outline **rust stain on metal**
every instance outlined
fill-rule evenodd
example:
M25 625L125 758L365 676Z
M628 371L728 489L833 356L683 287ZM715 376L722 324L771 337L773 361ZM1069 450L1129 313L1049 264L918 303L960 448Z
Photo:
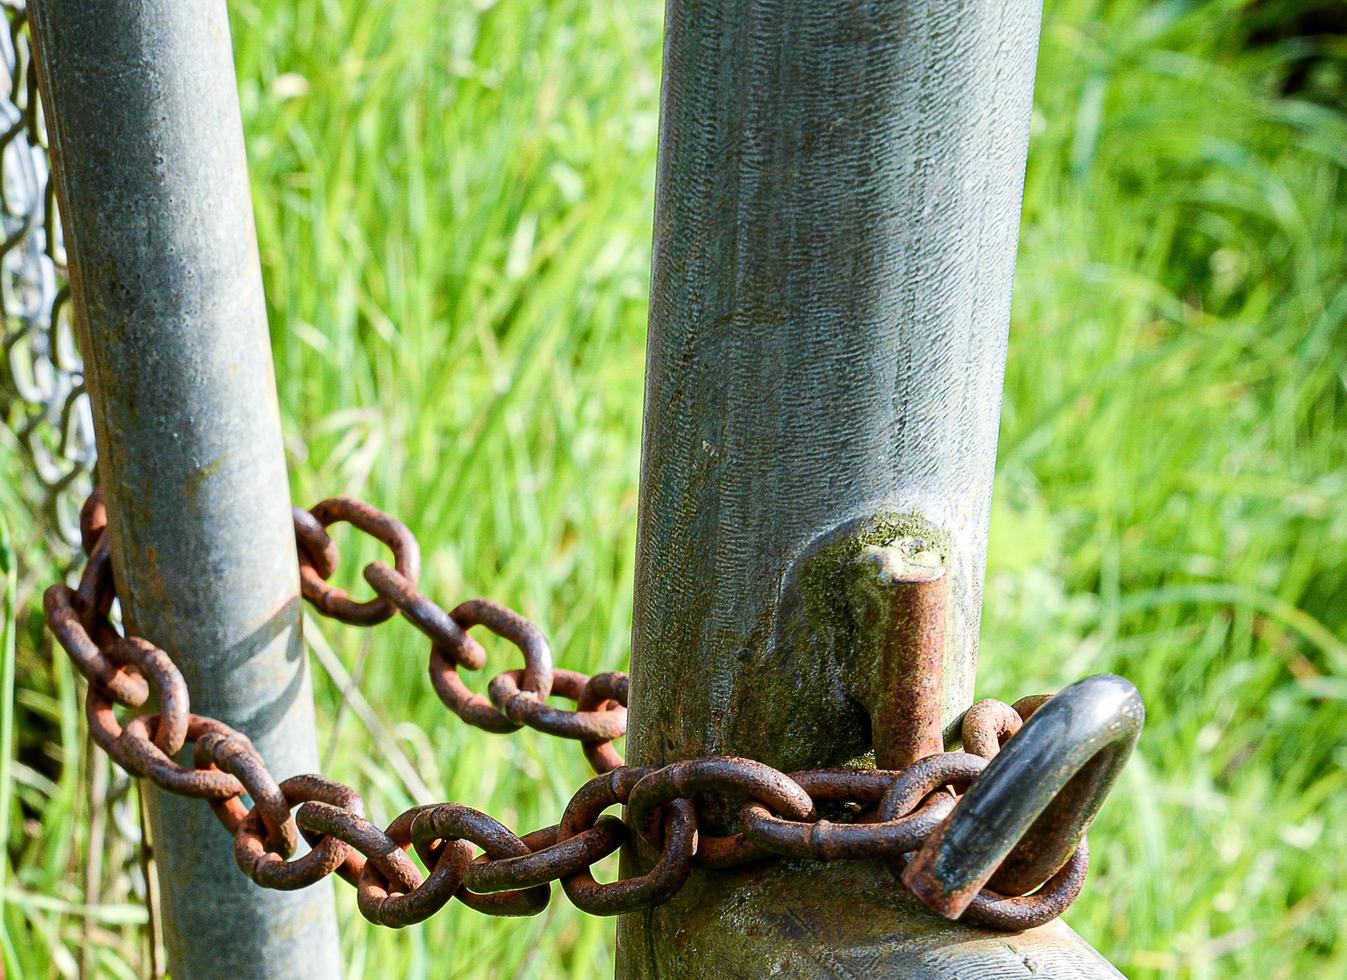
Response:
M872 648L864 660L871 676L854 678L870 717L876 766L897 770L943 750L941 726L943 660L945 650L947 582L946 569L922 541L907 538L884 547L867 547L856 561L851 603L862 643Z
M961 722L961 731L963 746L966 751L990 760L996 756L1005 742L1019 731L1023 724L1023 718L1012 706L995 699L985 699L974 704L965 714Z

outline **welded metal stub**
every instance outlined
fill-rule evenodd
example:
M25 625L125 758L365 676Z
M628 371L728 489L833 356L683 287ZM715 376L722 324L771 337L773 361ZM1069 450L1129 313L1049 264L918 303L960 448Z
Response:
M857 636L852 653L855 662L848 676L849 693L864 705L870 719L876 766L880 768L905 768L920 759L943 751L941 732L942 684L946 643L948 575L940 555L925 538L903 537L889 544L865 546L852 564L848 601Z

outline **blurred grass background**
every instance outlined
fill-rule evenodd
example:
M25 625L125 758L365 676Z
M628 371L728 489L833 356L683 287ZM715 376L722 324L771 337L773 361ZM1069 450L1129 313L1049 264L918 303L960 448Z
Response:
M1347 975L1347 643L1347 208L1347 42L1344 9L1334 0L1049 0L1045 14L1015 300L984 622L980 691L1011 698L1106 669L1130 676L1146 696L1150 718L1137 755L1092 836L1092 880L1067 920L1131 977L1322 977ZM535 617L549 633L560 664L591 672L627 665L662 5L648 0L433 0L418 4L237 0L230 4L294 493L302 503L345 491L406 517L424 543L426 589L446 603L487 593ZM8 433L0 441L0 502L19 543L18 577L4 589L3 623L18 626L2 662L18 668L0 739L14 726L18 757L6 761L3 952L9 976L136 975L148 970L134 858L91 836L86 782L109 777L86 753L72 672L41 630L35 607L53 560L31 546L40 517L21 492L23 464ZM368 637L310 621L313 643L358 676L362 694L437 798L465 801L522 830L551 823L587 771L578 751L540 736L490 737L453 721L424 681L425 644L402 622ZM612 923L579 915L560 896L536 919L495 921L458 908L400 933L367 926L347 889L338 891L349 976L595 976L611 972ZM329 773L361 788L373 814L391 818L413 795L322 666L313 669ZM374 551L343 537L347 583Z

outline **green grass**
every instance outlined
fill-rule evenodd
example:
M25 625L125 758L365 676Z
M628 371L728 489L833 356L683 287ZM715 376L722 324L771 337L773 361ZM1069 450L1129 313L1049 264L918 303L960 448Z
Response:
M1306 43L1249 44L1250 34L1304 3L1054 0L1046 10L1017 281L983 635L980 691L1013 698L1105 669L1131 676L1148 700L1149 722L1138 752L1092 836L1092 879L1068 921L1132 977L1303 977L1347 974L1347 821L1347 459L1347 124L1341 114L1343 39L1325 41L1309 90L1282 95ZM424 543L426 588L444 601L489 594L537 618L564 665L588 671L626 667L662 14L658 3L513 0L400 4L235 0L231 9L295 499L353 492L405 517ZM51 562L27 552L3 622L18 622L18 694L7 706L23 762L0 761L12 786L3 921L7 975L49 976L89 956L109 975L140 970L142 917L127 874L108 872L92 896L84 884L89 819L74 681L31 612ZM435 794L483 808L520 830L551 823L586 770L578 752L540 736L505 739L465 729L440 706L424 680L424 644L402 623L383 631L362 672L361 689ZM496 921L459 909L398 933L367 926L339 891L350 976L591 976L611 971L612 923L579 915L559 898L537 919ZM323 742L335 744L331 774L361 788L373 814L391 818L412 800L352 711L336 715L338 689L315 667ZM38 520L4 489L23 464L0 441L0 490L12 526ZM362 636L312 623L350 668L362 658ZM375 551L344 538L347 582Z

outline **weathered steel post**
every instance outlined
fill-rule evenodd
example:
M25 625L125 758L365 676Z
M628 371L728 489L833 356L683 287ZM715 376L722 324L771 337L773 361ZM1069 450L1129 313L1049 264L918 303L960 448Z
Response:
M32 0L30 12L69 258L73 298L96 423L119 592L129 627L171 653L189 685L195 712L212 715L250 736L278 778L317 769L311 696L301 637L295 546L225 0ZM334 977L340 973L331 891L327 883L296 892L264 891L235 868L229 837L204 803L147 788L170 971L184 978Z
M636 580L629 762L648 766L711 753L749 756L785 770L855 761L873 744L891 761L933 744L917 715L935 703L947 725L970 703L1006 339L1040 13L1039 0L668 0ZM1060 923L1018 935L994 934L936 918L909 899L878 864L782 862L762 871L697 873L670 904L622 919L618 943L619 976L1115 976L1107 962ZM904 622L936 616L938 625L925 649L944 660L933 691L906 667L922 659L902 638ZM644 871L652 856L642 848L624 859ZM934 596L942 568L948 588L942 605Z

